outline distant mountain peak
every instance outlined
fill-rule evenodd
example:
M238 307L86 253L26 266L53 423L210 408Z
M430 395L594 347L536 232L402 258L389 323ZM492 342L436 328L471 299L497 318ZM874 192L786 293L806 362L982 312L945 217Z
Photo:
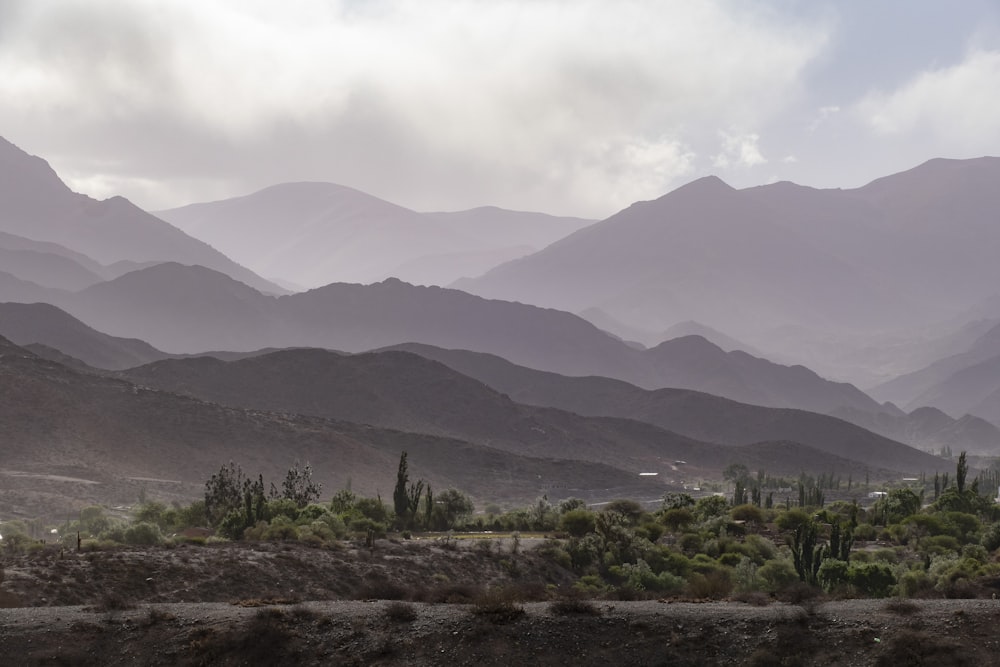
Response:
M40 157L32 155L0 136L0 193L4 198L17 200L37 198L40 186L44 186L47 197L56 190L61 194L72 192L60 178L48 162Z
M671 195L680 193L702 195L707 195L719 193L729 193L736 192L736 189L731 186L717 176L712 175L699 178L676 189L670 193Z

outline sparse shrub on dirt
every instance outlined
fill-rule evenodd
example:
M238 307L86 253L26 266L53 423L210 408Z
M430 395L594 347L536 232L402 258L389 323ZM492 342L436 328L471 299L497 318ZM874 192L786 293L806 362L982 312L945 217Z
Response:
M525 610L518 602L516 594L507 588L497 587L491 587L481 593L473 601L472 613L477 616L485 618L494 623L506 623L514 621L524 615Z
M921 608L918 604L909 600L901 598L894 598L885 603L884 609L889 612L896 614L905 616L912 615L919 612Z
M596 616L601 614L601 610L593 601L579 597L563 597L553 601L549 605L549 611L556 615L585 615Z

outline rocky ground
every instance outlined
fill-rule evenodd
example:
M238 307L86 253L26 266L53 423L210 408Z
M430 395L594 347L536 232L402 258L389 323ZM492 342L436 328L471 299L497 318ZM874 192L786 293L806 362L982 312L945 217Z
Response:
M0 663L24 665L478 665L841 665L994 665L1000 650L1000 602L993 600L869 600L780 602L761 596L747 601L581 601L561 597L571 577L528 551L415 542L378 543L374 551L346 547L334 550L287 545L178 546L171 549L97 551L78 554L50 550L5 561L0 614ZM484 596L484 589L512 593Z

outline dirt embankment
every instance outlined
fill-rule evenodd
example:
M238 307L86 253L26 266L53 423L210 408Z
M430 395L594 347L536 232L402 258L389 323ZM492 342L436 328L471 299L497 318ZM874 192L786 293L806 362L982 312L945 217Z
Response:
M376 549L312 549L297 545L225 545L67 553L52 550L5 561L4 602L28 606L0 609L0 662L23 665L247 665L270 664L323 665L511 665L994 665L1000 652L1000 600L870 600L785 603L755 597L753 605L740 602L596 601L555 604L573 577L530 552L512 553L502 546L457 547L451 543L378 543ZM533 602L484 598L481 592L489 586L512 590Z

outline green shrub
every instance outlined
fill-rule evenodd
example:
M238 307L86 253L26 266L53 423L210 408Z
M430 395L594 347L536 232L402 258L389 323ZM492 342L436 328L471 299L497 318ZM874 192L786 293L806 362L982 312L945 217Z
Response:
M686 554L694 554L700 551L703 545L703 538L697 533L689 532L683 534L678 541L678 545Z
M749 523L758 525L764 523L764 513L761 508L750 504L744 504L733 507L730 511L731 518L735 521L743 521Z
M124 532L124 542L133 545L157 545L163 543L163 537L159 526L154 523L144 521L140 521L129 526Z
M887 548L883 548L877 550L871 554L871 560L884 563L895 564L899 562L899 556L895 549Z
M697 572L691 573L687 579L687 593L695 598L717 599L729 595L732 590L732 581L730 573L727 569L720 568L708 571L704 574Z
M672 532L676 532L688 526L694 522L695 517L692 511L686 507L666 509L661 515L661 520L668 529Z
M612 569L614 573L622 578L624 586L640 591L645 590L660 592L675 592L681 590L685 583L684 579L665 571L658 574L654 573L646 561L640 559L634 564L627 563Z
M899 576L897 587L899 595L906 597L915 597L932 590L934 586L934 582L930 576L922 569L908 570Z
M930 554L941 554L956 553L960 550L961 546L957 538L950 535L936 535L922 540L920 544L921 550Z
M608 590L608 586L600 576L596 575L586 575L580 577L573 585L574 589L586 594L597 595L604 593Z
M589 510L583 509L573 509L564 513L560 518L560 529L575 537L582 537L588 533L593 532L595 528L595 514Z
M786 588L793 583L800 580L791 561L784 558L780 558L767 561L757 569L757 576L763 584L765 590L769 592L777 592Z
M1000 523L993 523L984 529L980 542L982 546L990 552L992 552L1000 548Z
M868 523L863 523L854 528L854 536L856 541L871 541L875 539L877 535L877 531L875 527Z
M777 554L777 549L773 542L769 539L760 535L752 534L747 536L743 544L745 549L744 553L754 561L757 565L761 565L767 561L776 558Z
M842 588L849 582L849 563L836 559L828 558L823 561L818 571L817 576L818 581L823 588L828 592L833 592Z
M724 566L733 567L746 558L747 557L737 553L731 552L727 552L720 555L717 559L718 563Z
M888 597L891 588L896 582L892 569L887 564L874 562L872 563L859 563L850 565L848 571L848 581L857 591L872 597Z
M811 519L810 515L805 511L796 508L782 512L777 517L775 522L778 528L783 531L794 532L800 526L809 523Z

